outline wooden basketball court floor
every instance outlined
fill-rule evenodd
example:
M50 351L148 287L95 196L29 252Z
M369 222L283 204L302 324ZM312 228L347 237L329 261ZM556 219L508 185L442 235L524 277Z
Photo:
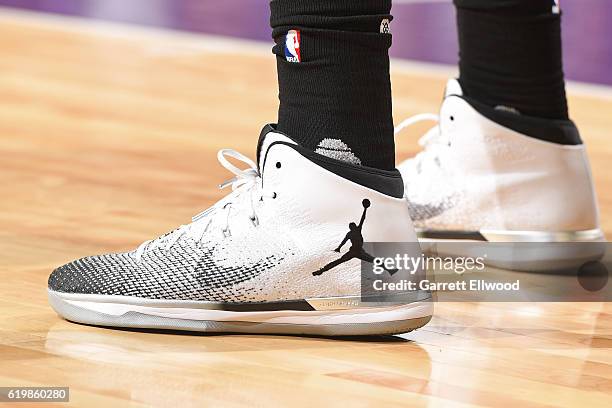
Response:
M244 335L200 335L107 329L73 324L60 319L46 303L46 280L53 267L89 254L126 250L181 224L222 196L215 185L229 177L216 162L216 150L231 146L252 156L260 127L276 118L277 96L274 59L267 46L80 21L2 12L0 16L0 386L70 386L73 406L316 406L514 406L529 407L612 406L612 306L604 303L441 303L431 324L406 336L335 339ZM571 113L583 132L591 156L605 231L612 236L612 98L607 91L570 87ZM425 111L437 111L446 73L397 64L393 72L395 119ZM416 138L425 128L416 128L398 140L398 160L417 152Z

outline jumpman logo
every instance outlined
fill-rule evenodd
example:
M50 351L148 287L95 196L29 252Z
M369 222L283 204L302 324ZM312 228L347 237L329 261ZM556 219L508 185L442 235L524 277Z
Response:
M356 258L373 264L375 258L363 249L364 241L362 233L362 228L366 217L366 213L371 204L370 200L364 199L362 203L364 209L358 226L353 222L349 223L349 231L335 251L339 253L342 247L350 240L351 246L347 253L343 255L338 259L331 262L312 274L318 276L341 264ZM388 270L385 268L391 275L398 271L396 270Z

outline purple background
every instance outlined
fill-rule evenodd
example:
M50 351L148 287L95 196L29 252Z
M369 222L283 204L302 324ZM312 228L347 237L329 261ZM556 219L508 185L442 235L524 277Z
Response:
M0 0L0 5L25 9L181 30L222 35L270 42L269 15L268 0ZM612 76L608 73L612 61L612 0L563 0L562 5L563 15L563 32L566 75L569 79L587 82L612 85ZM425 1L397 2L392 9L395 19L392 27L394 42L391 53L395 57L430 62L453 64L457 63L457 45L454 9L450 2L429 2Z

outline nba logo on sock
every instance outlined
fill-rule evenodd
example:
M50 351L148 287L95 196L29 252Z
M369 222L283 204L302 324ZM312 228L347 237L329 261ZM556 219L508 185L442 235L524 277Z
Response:
M297 63L301 62L300 43L301 39L300 30L290 30L287 34L285 40L285 54L287 62L292 62Z

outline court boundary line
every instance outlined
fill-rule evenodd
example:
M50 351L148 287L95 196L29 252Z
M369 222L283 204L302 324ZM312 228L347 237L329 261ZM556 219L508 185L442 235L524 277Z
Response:
M84 17L62 15L0 6L0 21L26 25L42 25L47 28L67 32L77 32L82 34L97 35L119 39L157 39L161 42L174 41L186 48L182 51L206 51L233 55L237 54L261 57L272 56L271 50L273 45L272 38L269 43L259 41L211 34L182 31L160 27L144 26L133 24L92 19ZM429 76L436 78L445 79L456 76L458 72L457 65L440 64L407 59L391 58L391 70L396 73ZM569 80L567 84L568 93L581 97L588 97L606 100L612 100L612 86ZM159 50L152 49L151 54L162 53L161 46ZM419 0L424 3L428 0Z

